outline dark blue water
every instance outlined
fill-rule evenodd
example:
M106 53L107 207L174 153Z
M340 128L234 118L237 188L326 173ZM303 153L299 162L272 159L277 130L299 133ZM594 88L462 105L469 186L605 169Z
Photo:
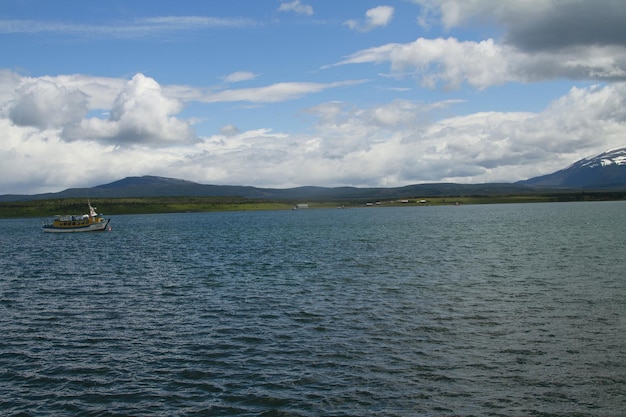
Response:
M92 416L195 416L623 416L626 405L626 202L585 203L355 209L130 216L113 216L111 232L63 235L41 233L39 219L0 220L0 409L3 416Z

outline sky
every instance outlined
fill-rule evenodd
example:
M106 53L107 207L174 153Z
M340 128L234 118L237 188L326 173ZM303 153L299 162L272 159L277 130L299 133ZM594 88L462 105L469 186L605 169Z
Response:
M92 1L0 0L0 194L32 194L105 184L129 176L155 175L211 184L284 188L307 185L326 186L388 187L437 182L474 183L518 181L560 170L580 159L626 145L626 3L622 0L230 0L194 1L122 0Z

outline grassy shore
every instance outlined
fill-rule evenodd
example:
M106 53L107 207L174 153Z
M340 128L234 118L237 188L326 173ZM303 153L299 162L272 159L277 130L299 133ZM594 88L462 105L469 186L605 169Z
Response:
M383 201L350 200L340 201L273 201L232 197L174 197L94 199L90 202L101 212L107 215L165 213L236 211L263 210L290 210L298 203L307 203L309 208L361 207L435 205L524 203L537 202L584 201L626 200L626 191L609 192L560 192L520 195L449 196L445 197L434 197L422 196L406 199ZM58 214L81 214L87 212L87 202L83 199L51 199L0 203L0 218L51 217Z
M94 199L90 203L105 215L164 213L196 212L259 210L270 210L289 209L294 206L287 202L274 202L233 198L203 197L157 197L153 198L124 198ZM87 201L82 199L53 199L47 200L24 201L0 203L0 218L39 217L49 217L59 214L80 214L88 212Z

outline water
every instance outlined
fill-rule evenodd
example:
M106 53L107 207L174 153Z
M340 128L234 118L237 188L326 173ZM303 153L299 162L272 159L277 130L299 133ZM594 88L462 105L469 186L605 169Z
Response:
M7 416L194 416L515 416L622 416L626 406L626 202L419 207L127 216L114 216L112 232L63 235L41 233L39 219L0 220L0 411Z

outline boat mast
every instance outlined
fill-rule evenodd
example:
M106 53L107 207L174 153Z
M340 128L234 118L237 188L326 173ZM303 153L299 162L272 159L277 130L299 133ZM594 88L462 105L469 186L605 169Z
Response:
M89 213L89 221L90 223L94 223L95 221L96 216L97 218L96 208L92 207L90 203L90 199L88 199Z

